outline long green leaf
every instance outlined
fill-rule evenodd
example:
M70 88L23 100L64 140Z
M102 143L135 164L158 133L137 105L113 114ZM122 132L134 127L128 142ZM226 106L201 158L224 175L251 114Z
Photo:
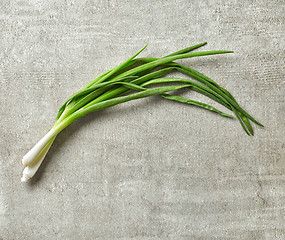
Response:
M87 105L81 108L64 119L54 128L54 130L57 134L77 119L82 117L89 113L110 107L115 105L133 100L147 97L156 95L160 95L167 92L177 90L183 88L191 87L191 85L184 85L182 86L170 86L154 88L148 89L144 91L137 92L129 95L116 97L102 102Z
M205 95L209 97L211 93L215 98L212 98L213 100L218 99L221 101L217 101L226 107L231 110L231 108L227 101L224 98L214 91L207 86L201 84L188 79L176 78L165 77L163 78L159 78L151 80L141 85L144 86L152 84L168 83L173 82L180 82L190 84L192 85L191 89L196 90L196 91ZM209 93L208 95L204 94L205 92Z
M207 44L207 42L202 42L204 43L201 43L185 48L170 54L164 57L163 58L171 56L183 54L194 50L199 48Z
M184 103L192 105L215 112L225 117L234 118L233 116L223 112L217 109L212 106L201 102L186 98L179 96L172 95L168 94L162 94L161 96L166 99L167 99Z
M125 61L121 64L120 64L114 68L108 73L101 78L96 80L97 81L92 81L83 88L87 88L91 86L95 83L99 83L102 82L112 75L117 72L123 68L128 64L138 55L146 48L148 44L146 44L146 45L132 56Z
M219 50L217 51L213 51L195 52L185 53L183 54L166 57L149 62L143 65L136 67L125 72L117 76L118 77L123 77L135 74L141 72L145 70L151 69L157 66L165 64L171 62L175 60L187 58L197 57L202 56L206 56L220 54L231 53L234 51L225 51Z

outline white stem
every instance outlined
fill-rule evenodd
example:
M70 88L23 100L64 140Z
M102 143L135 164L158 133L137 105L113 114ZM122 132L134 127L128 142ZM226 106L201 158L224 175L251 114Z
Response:
M56 134L54 130L52 128L34 147L23 157L22 162L24 166L27 166L33 163L33 161L34 163L36 158L43 149L54 136L56 136Z
M35 164L30 166L25 167L25 169L23 171L23 175L21 179L22 182L26 182L27 181L34 176L37 171L39 168L44 159L52 144L55 138L52 141L47 144L41 152L37 156L35 159Z
M61 129L58 131L57 127L60 125L60 120L63 120L66 115L66 113L71 106L68 106L64 111L61 116L60 119L57 120L52 128L37 144L23 157L22 162L25 167L23 171L23 176L21 179L22 182L25 182L34 176L44 159L51 146L55 139L58 133Z

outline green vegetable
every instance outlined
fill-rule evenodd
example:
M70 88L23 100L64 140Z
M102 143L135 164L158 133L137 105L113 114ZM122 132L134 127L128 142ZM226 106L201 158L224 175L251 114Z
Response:
M223 112L207 104L183 97L167 93L169 92L185 88L198 92L212 99L232 111L235 115L243 128L248 135L253 135L253 130L250 121L263 126L244 110L240 107L234 98L229 92L207 76L189 67L173 62L174 61L180 59L228 53L232 53L232 51L215 51L191 52L207 43L205 42L178 51L161 58L135 58L145 49L147 45L123 63L104 73L99 76L69 98L62 106L59 110L54 124L52 128L23 158L22 162L25 167L21 181L24 182L33 177L38 169L56 137L61 131L77 119L89 113L110 107L125 102L155 95L159 95L166 99L199 107L216 113L224 117L235 118L231 115ZM191 77L194 81L187 78L180 78L166 77L165 75L173 71L178 71L187 77ZM165 87L160 85L166 84ZM145 87L151 85L153 87Z

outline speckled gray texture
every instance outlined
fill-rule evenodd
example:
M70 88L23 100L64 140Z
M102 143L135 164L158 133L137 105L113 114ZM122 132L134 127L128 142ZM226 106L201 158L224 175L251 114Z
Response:
M284 0L234 1L219 0L207 1L145 1L91 0L61 1L25 0L19 1L1 0L0 5L0 135L0 239L166 239L285 239L285 125L284 38L285 4ZM29 184L20 183L22 169L21 158L51 127L58 109L68 96L99 74L120 63L147 43L150 44L141 56L162 56L171 52L202 41L209 41L204 50L225 49L234 50L236 54L182 60L186 64L205 73L230 90L244 108L264 124L266 128L254 127L256 135L250 138L243 132L237 120L231 120L203 110L154 97L132 102L90 115L74 123L59 135L39 172ZM190 92L189 97L212 103L205 98Z

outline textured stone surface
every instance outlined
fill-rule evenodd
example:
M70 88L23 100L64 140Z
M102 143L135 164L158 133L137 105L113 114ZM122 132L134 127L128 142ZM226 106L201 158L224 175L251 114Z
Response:
M210 1L141 1L91 0L62 1L24 0L20 1L0 0L0 134L0 239L285 239L285 134L284 38L285 2L281 0L237 1L214 0ZM88 116L74 123L59 135L35 178L27 184L22 184L20 180L22 169L21 158L51 127L58 109L68 96L98 75L126 59L145 44L150 44L141 56L162 56L171 52L202 41L209 41L204 50L223 49L235 50L235 54L183 60L183 63L207 74L231 91L245 109L264 124L266 128L254 127L256 136L247 137L236 120L226 119L206 111L154 97L128 103ZM193 93L188 94L200 100L210 101Z

